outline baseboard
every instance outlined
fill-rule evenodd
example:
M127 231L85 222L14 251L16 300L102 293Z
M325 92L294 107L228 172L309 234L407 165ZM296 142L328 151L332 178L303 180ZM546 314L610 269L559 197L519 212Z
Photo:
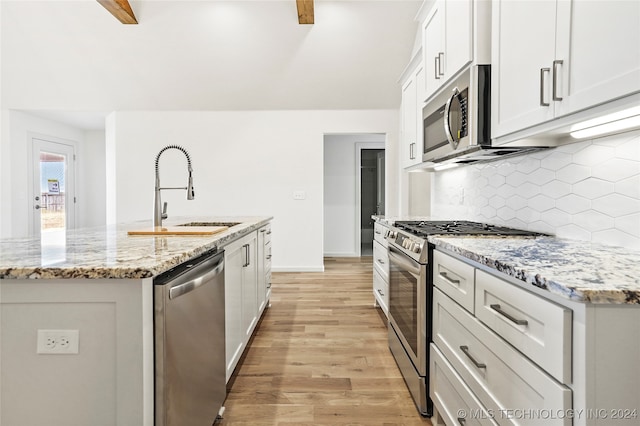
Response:
M359 254L358 254L354 252L342 252L334 253L328 252L330 253L324 253L323 257L359 257Z
M272 265L271 271L274 272L324 272L324 266L318 267L302 267L298 266L286 267L273 267Z

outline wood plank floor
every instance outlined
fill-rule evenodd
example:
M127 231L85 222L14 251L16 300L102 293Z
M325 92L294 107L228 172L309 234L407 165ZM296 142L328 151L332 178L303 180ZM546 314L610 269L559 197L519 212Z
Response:
M326 258L324 273L273 273L271 304L258 327L254 338L232 382L225 405L226 411L220 425L389 425L431 425L428 419L422 418L417 411L387 345L387 332L384 316L379 309L373 307L372 282L372 257L356 258Z

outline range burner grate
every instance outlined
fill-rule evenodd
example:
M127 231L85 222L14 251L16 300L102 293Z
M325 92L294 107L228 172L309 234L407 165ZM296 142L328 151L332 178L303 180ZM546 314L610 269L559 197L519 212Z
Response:
M425 237L429 235L443 234L462 235L485 235L508 236L541 236L546 234L530 231L477 222L465 221L400 221L395 223L395 227L415 235Z

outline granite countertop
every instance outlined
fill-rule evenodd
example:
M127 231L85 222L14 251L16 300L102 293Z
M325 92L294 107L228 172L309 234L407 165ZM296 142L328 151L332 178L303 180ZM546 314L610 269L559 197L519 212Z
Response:
M523 238L478 236L471 237L433 236L427 239L436 246L448 250L519 280L525 283L548 291L564 298L580 302L606 304L629 304L640 305L640 252L625 248L587 242L550 237Z
M100 279L105 278L136 279L152 277L203 253L222 246L268 223L272 217L182 217L164 221L163 225L168 226L191 222L239 222L241 223L217 234L206 236L129 236L126 231L152 226L146 221L100 227L79 229L67 231L66 242L55 244L42 244L45 239L35 238L0 239L0 279Z

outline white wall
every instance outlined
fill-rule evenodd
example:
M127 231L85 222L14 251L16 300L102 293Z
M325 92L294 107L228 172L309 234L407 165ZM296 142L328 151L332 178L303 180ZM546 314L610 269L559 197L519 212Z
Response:
M168 213L170 217L185 215L273 215L273 270L323 270L323 148L324 134L357 133L385 133L389 144L397 144L398 110L336 111L245 111L117 112L107 120L107 147L112 133L115 152L112 171L107 172L107 187L115 187L115 200L108 200L107 209L112 209L115 202L115 222L141 220L152 221L154 176L154 161L159 149L170 144L182 145L191 154L194 170L195 199L187 202L184 191L163 191L163 200L169 203ZM183 186L187 183L186 160L178 150L168 150L162 156L160 162L161 185L166 186ZM293 200L293 191L306 191L306 200Z
M104 218L99 212L105 208L104 193L104 181L101 163L103 159L103 137L96 131L86 136L83 130L19 111L9 111L3 110L3 132L0 142L2 154L2 185L0 189L0 199L2 199L2 225L0 229L0 238L28 236L30 231L29 225L33 203L29 198L30 190L30 135L46 136L58 140L74 142L77 148L76 192L78 199L76 214L76 227L104 224ZM88 163L84 163L80 158L85 158Z
M640 249L640 130L571 144L510 159L475 165L434 173L432 193L433 213L438 216L481 221L496 224L503 224L555 234L560 237Z
M106 151L105 142L105 131L84 131L84 143L79 144L77 156L77 169L78 177L77 181L78 207L78 217L76 223L77 227L85 227L98 226L106 224L106 166L105 155Z
M385 144L385 134L334 135L325 135L324 140L324 252L325 256L356 256L359 251L356 241L357 224L356 205L359 199L356 193L356 144L368 142Z

